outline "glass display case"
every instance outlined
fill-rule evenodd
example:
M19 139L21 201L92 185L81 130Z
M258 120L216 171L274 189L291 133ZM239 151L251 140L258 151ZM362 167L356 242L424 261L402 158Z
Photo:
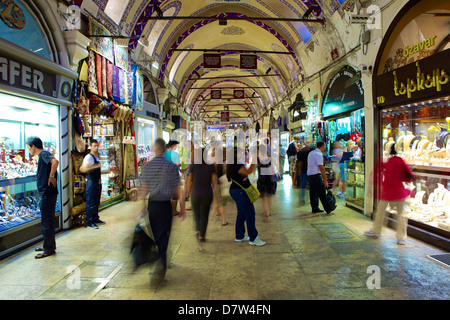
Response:
M394 145L398 155L403 158L410 167L413 174L413 179L409 187L412 191L410 197L406 199L405 214L412 223L417 222L443 230L450 231L450 127L450 108L448 104L448 99L442 99L382 110L381 118L382 122L383 160L387 159L390 148Z
M347 187L346 191L348 195L345 200L345 203L349 206L351 206L360 210L364 210L365 183L365 170L364 163L354 159L349 160L351 161L346 161L346 185Z
M139 117L137 120L137 155L139 171L144 164L149 161L154 157L153 144L156 139L157 135L157 125L155 121Z
M406 201L404 211L405 209L405 215L410 219L430 225L434 227L450 231L450 168L447 168L447 176L438 175L422 172L414 172L413 179L411 186L412 190L411 195Z
M26 139L31 136L39 136L43 142L44 149L50 151L58 160L59 150L59 126L59 112L57 107L34 101L0 93L1 110L0 117L0 233L13 229L31 222L40 221L39 198L36 181L37 166L38 156L31 157L26 147ZM55 211L60 213L59 202Z
M96 139L99 143L99 150L98 150L101 167L101 182L102 186L101 201L104 201L121 194L122 190L120 181L121 171L120 165L122 162L122 156L121 149L122 141L120 129L120 122L117 122L112 119L101 116L91 115L85 115L87 125L90 129L86 131L83 136L86 140L88 146L91 138Z

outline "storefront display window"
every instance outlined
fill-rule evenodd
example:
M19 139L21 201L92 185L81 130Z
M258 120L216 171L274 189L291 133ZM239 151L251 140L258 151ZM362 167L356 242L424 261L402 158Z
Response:
M101 182L102 186L101 201L103 201L121 194L121 190L120 175L121 171L119 166L121 162L121 145L122 141L119 122L115 122L113 119L95 115L87 115L87 122L92 131L90 131L83 136L86 138L93 138L99 142L99 158L101 166Z
M450 124L448 98L425 102L382 110L382 136L383 160L387 159L390 148L394 145L397 152L413 170L413 180L409 186L412 195L406 201L405 210L407 218L450 231Z
M24 143L29 136L39 136L43 142L44 149L50 151L57 159L59 146L58 108L52 105L0 93L0 106L1 110L0 117L0 232L5 231L29 222L40 219L39 200L36 183L37 163L37 156L31 158ZM60 211L58 202L56 212Z
M157 126L155 121L147 119L141 118L137 118L137 151L138 163L139 167L141 166L153 158L154 154L152 147L153 143L156 139L157 135Z

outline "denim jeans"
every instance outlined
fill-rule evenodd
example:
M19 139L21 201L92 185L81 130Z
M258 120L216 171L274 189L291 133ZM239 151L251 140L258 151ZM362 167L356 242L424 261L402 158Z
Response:
M230 195L235 202L236 202L237 210L236 226L235 227L236 239L240 239L244 238L245 234L245 228L244 221L247 226L247 230L250 241L254 241L257 236L258 236L258 232L255 226L255 211L253 203L249 199L245 191L241 188L237 189L230 189Z
M100 200L102 185L98 182L91 181L90 179L87 179L86 184L86 216L87 224L95 223L99 218L98 211Z
M149 219L155 242L158 249L162 265L165 270L167 266L167 252L171 229L173 216L172 215L172 205L170 201L148 201L148 211Z
M44 253L52 252L52 251L56 250L55 231L55 210L57 199L58 194L52 194L50 195L45 195L41 196L39 204L40 209L41 213L41 222L43 237L43 243Z

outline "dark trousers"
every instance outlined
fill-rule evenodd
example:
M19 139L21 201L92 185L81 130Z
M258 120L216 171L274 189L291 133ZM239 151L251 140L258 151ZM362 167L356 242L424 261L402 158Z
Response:
M86 184L86 220L88 225L94 223L99 219L98 210L100 203L102 185L98 182L87 179Z
M250 241L254 241L257 236L258 236L258 232L255 226L255 211L253 203L250 200L246 193L243 189L230 189L230 195L236 204L237 210L236 225L235 227L236 239L240 239L244 238L245 234L245 227L244 223L246 223L248 235L250 239Z
M53 194L51 195L45 195L40 197L39 205L41 213L41 222L43 237L43 243L44 253L51 252L56 250L55 229L55 210L57 199L57 194Z
M322 179L321 174L316 174L318 175L312 175L308 176L308 181L310 185L310 204L312 208L312 211L318 211L319 209L319 198L325 211L332 209L333 208L328 208L326 205L326 192L324 183Z
M167 266L167 251L170 235L172 223L172 208L171 202L170 200L166 201L148 201L148 209L149 219L153 234L156 245L158 248L160 258L164 268L168 267Z
M192 195L192 206L194 214L196 229L199 233L199 236L204 238L205 236L208 223L209 213L211 205L213 200L213 196L196 196Z

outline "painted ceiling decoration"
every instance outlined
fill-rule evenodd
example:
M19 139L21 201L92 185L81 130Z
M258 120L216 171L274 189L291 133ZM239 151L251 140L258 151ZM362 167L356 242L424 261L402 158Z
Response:
M232 114L237 117L248 118L252 123L268 110L293 94L292 89L305 78L317 71L311 63L317 57L330 57L330 48L344 48L341 38L336 36L335 26L331 24L332 17L336 12L342 19L344 10L353 10L356 0L250 0L222 3L211 0L64 0L68 3L91 8L96 5L99 9L94 17L113 34L129 37L128 47L132 63L141 63L147 73L151 75L158 86L165 87L191 117L198 119L211 118L205 111L212 114L224 109L226 102L236 106ZM253 95L252 99L246 98L234 104L229 95L232 89L223 90L223 102L205 103L205 99L209 97L211 89L219 89L225 86L245 90L246 95ZM204 70L203 52L220 52L222 64L219 70ZM254 70L240 70L240 54L256 54L258 67Z

